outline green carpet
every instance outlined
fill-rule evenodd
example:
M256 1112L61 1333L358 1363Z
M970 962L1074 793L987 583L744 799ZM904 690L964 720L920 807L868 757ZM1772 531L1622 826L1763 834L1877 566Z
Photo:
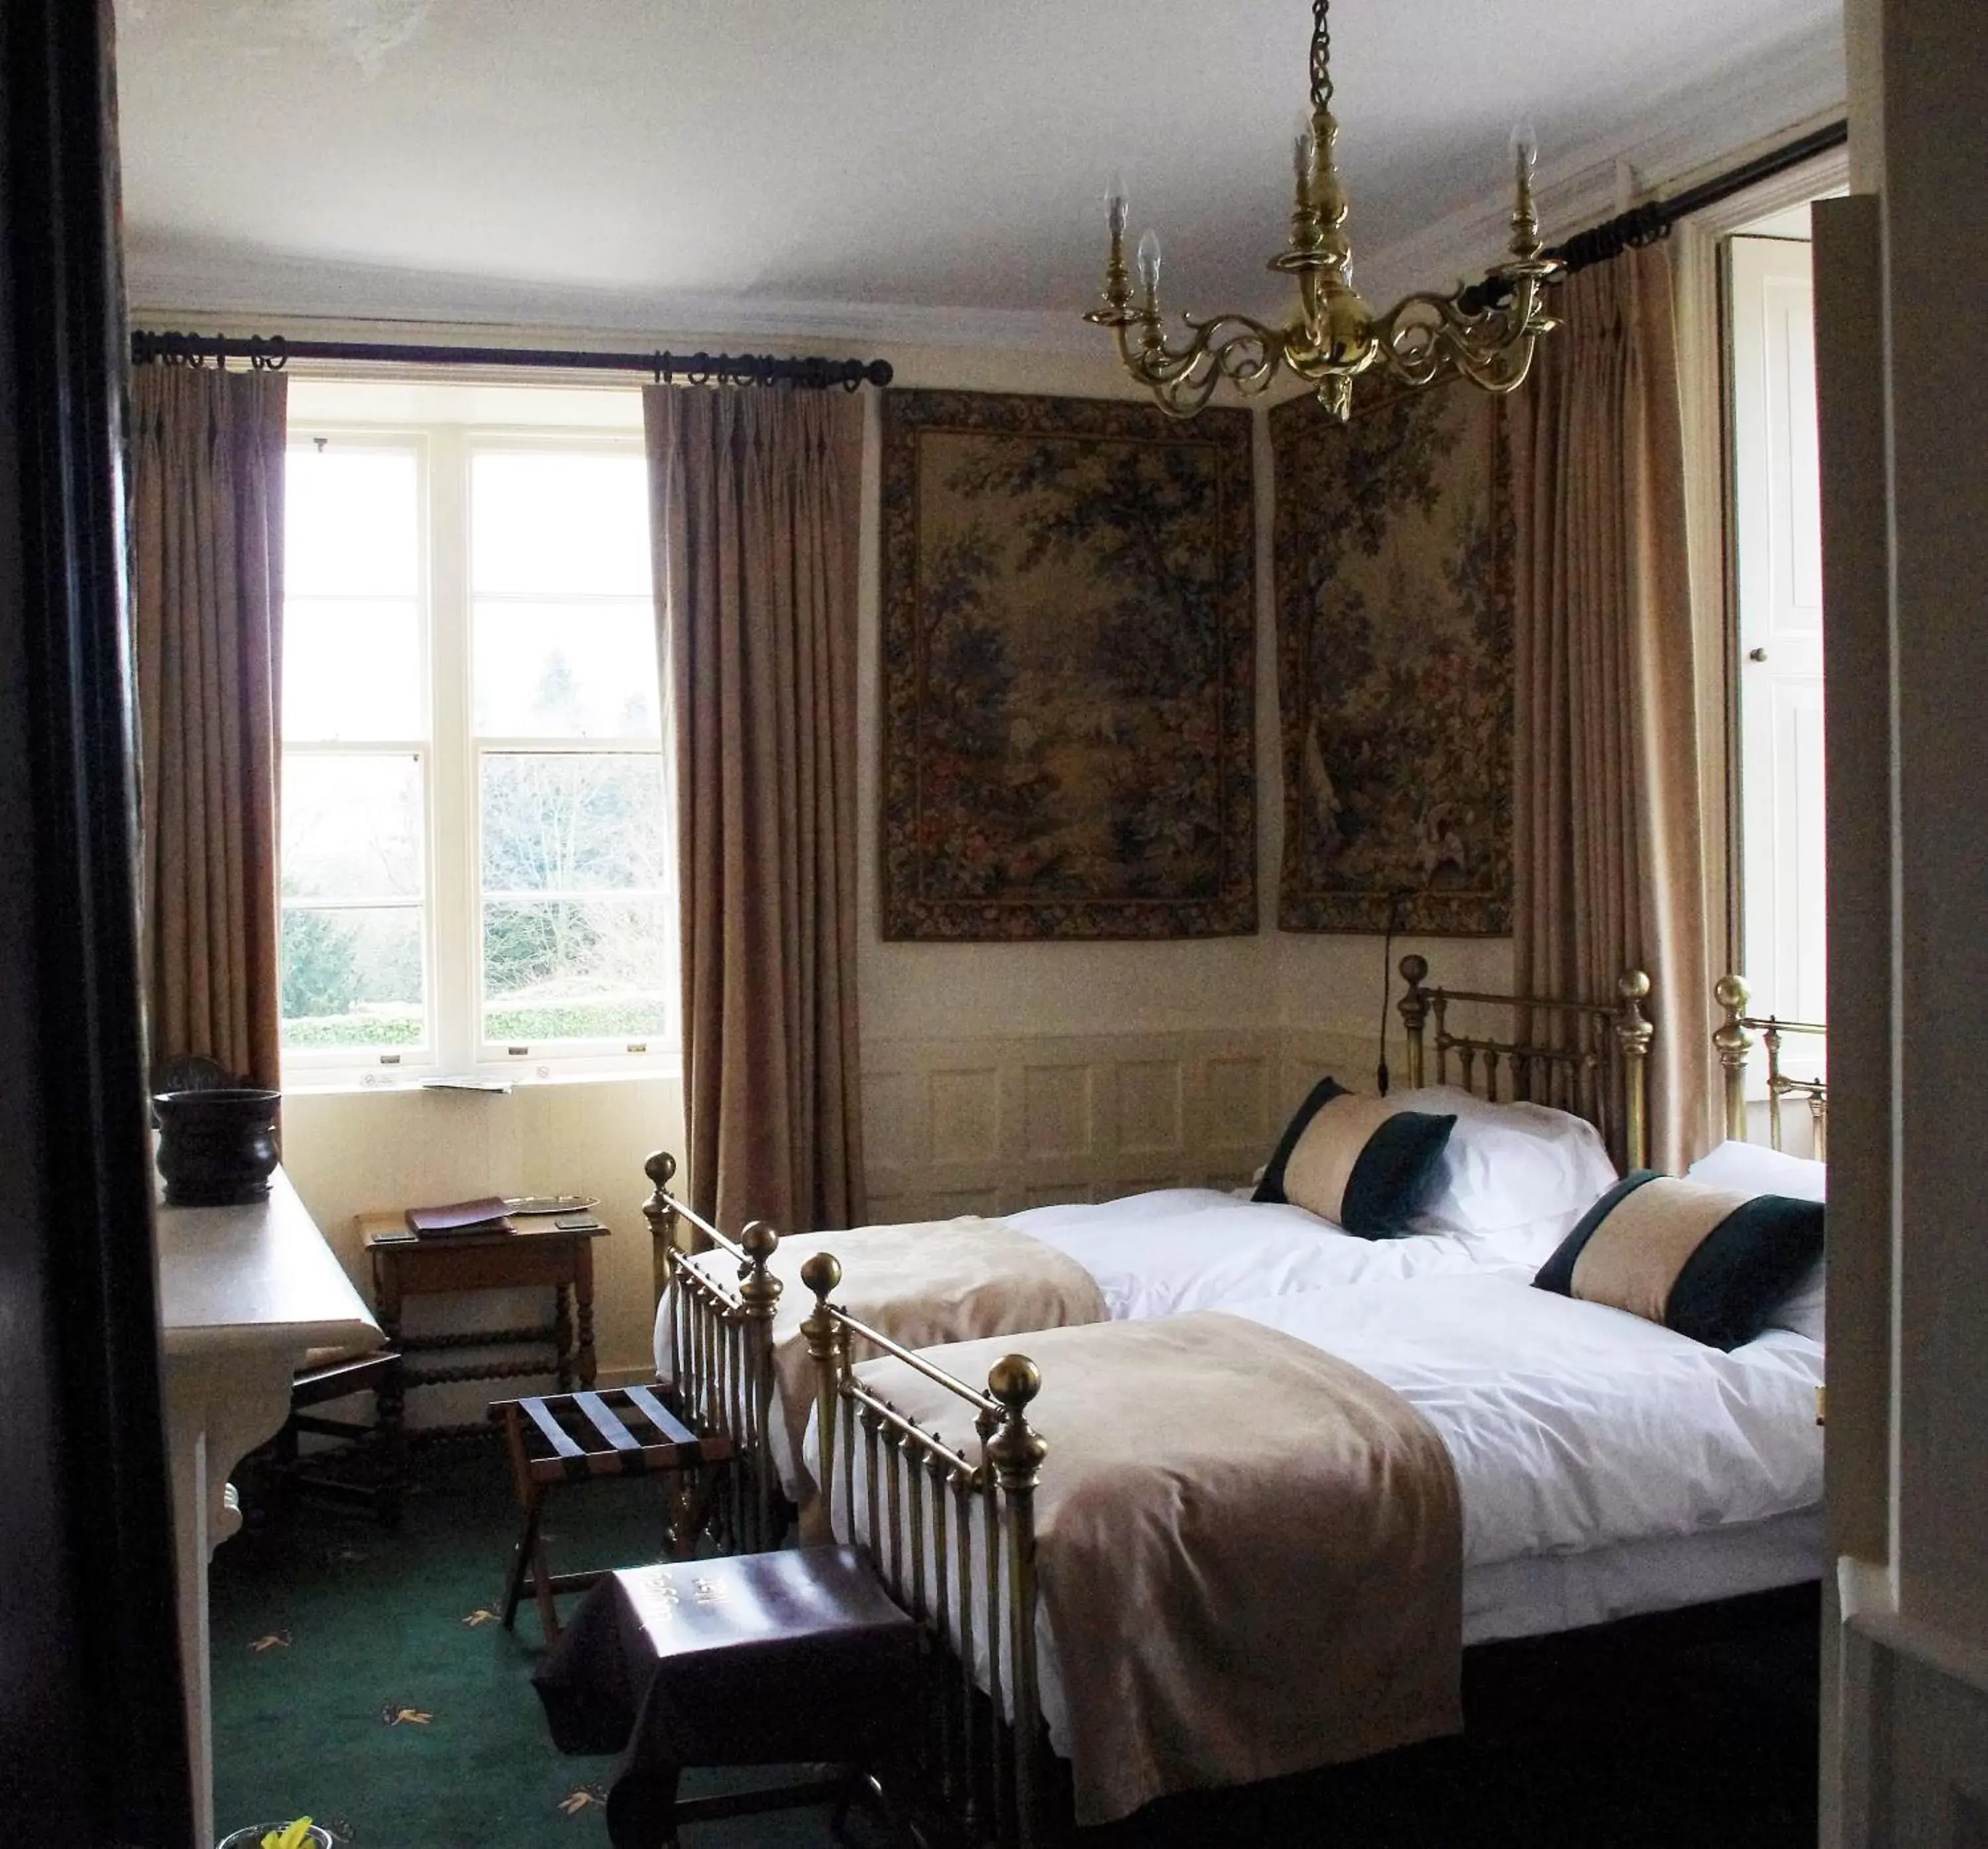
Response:
M402 1531L390 1535L358 1517L296 1509L223 1546L211 1567L216 1802L220 1830L307 1813L358 1849L603 1849L607 1839L599 1800L611 1760L563 1758L553 1749L528 1678L538 1655L536 1619L527 1605L512 1635L492 1615L516 1519L502 1459L495 1446L454 1445L425 1454ZM1328 1773L1161 1803L1122 1824L1087 1834L1087 1849L1810 1849L1814 1841L1816 1618L1814 1599L1797 1595L1716 1623L1662 1623L1471 1653L1466 1666L1469 1734ZM549 1546L556 1569L642 1563L658 1553L659 1511L649 1485L613 1480L562 1490L550 1505ZM822 1811L792 1811L708 1824L685 1831L685 1849L826 1849L835 1841ZM858 1815L854 1841L882 1849L881 1826ZM693 1774L685 1793L718 1786Z
M607 1842L599 1803L613 1760L562 1757L553 1746L529 1678L539 1654L537 1620L528 1601L512 1634L494 1617L517 1516L502 1458L493 1444L441 1447L422 1455L401 1532L390 1534L360 1516L295 1506L221 1549L210 1572L217 1830L307 1814L357 1849L596 1849ZM551 1502L546 1542L556 1570L643 1563L659 1557L661 1511L652 1485L612 1480L563 1489ZM687 1849L833 1845L824 1812L795 1811L707 1824L686 1834ZM685 1793L716 1786L688 1778Z

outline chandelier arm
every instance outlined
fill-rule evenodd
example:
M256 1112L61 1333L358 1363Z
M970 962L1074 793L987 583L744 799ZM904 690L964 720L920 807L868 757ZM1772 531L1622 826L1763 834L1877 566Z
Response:
M1425 292L1408 295L1374 321L1374 331L1388 370L1412 386L1425 386L1452 371L1485 390L1501 394L1516 389L1527 377L1537 338L1558 324L1543 312L1543 290L1536 279L1517 278L1505 301L1490 310L1473 313L1460 307L1456 298Z
M1128 371L1151 390L1163 409L1176 417L1191 417L1206 404L1220 381L1226 379L1244 395L1259 395L1274 381L1283 358L1286 334L1245 316L1230 314L1205 318L1182 315L1187 336L1178 344L1168 340L1155 323L1141 319L1119 325L1116 329L1120 357Z

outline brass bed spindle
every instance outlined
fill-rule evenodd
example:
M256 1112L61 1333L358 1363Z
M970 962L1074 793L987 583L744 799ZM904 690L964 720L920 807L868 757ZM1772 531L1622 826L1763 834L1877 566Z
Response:
M1616 1161L1626 1168L1645 1165L1648 1154L1647 1066L1653 1027L1643 1006L1651 991L1647 974L1632 969L1618 977L1612 1000L1587 1002L1429 987L1426 958L1411 952L1398 965L1405 987L1398 1005L1407 1039L1406 1073L1410 1088L1427 1083L1428 1043L1433 1039L1435 1084L1450 1083L1450 1056L1456 1055L1462 1088L1496 1100L1503 1071L1513 1098L1555 1104L1587 1118L1601 1131ZM1512 1038L1452 1030L1451 1006L1509 1009L1516 1019Z
M1726 974L1715 984L1714 998L1724 1017L1713 1038L1723 1070L1726 1136L1735 1141L1749 1141L1747 1080L1756 1033L1766 1056L1770 1144L1778 1151L1784 1147L1783 1100L1795 1097L1805 1101L1810 1115L1813 1155L1826 1161L1827 1079L1792 1077L1782 1070L1783 1036L1791 1034L1827 1039L1826 1023L1784 1020L1773 1014L1758 1017L1746 1013L1751 992L1746 981L1736 974Z

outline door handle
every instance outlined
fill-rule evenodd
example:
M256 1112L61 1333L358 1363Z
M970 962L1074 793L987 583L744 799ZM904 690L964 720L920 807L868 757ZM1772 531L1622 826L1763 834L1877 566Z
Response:
M1755 663L1765 663L1768 659L1768 650L1763 647L1756 647L1748 651L1748 661Z

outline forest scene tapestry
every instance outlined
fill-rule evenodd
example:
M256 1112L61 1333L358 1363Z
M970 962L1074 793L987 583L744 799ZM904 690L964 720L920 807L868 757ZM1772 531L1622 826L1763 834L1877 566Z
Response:
M1111 401L893 390L883 398L883 930L891 939L1161 938L1244 934L1255 930L1253 463L1247 413L1210 411L1183 424L1150 407Z
M1502 935L1512 928L1513 535L1505 401L1466 386L1374 392L1342 428L1307 397L1273 410L1280 698L1286 825L1278 922L1291 931L1381 932L1388 927L1426 935Z

